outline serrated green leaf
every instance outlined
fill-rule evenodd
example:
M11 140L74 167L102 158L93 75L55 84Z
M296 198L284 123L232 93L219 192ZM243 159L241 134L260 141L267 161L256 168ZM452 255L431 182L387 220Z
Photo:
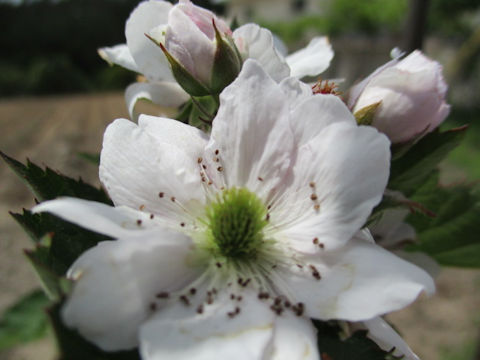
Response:
M463 185L444 187L438 185L438 174L434 173L413 195L413 199L421 203L437 214L435 217L426 217L419 213L412 213L406 219L417 231L417 243L408 247L407 250L426 252L441 264L448 266L480 267L480 258L478 251L480 244L480 220L480 197L472 191L470 187Z
M60 311L63 303L58 303L48 311L48 312L53 329L56 336L58 346L60 354L60 360L141 360L137 350L114 352L107 352L103 351L96 346L86 340L75 331L65 326L61 320Z
M349 337L345 339L341 339L341 330L337 323L331 322L314 321L314 324L317 329L318 347L323 360L390 360L394 358L390 352L386 352L379 347L375 342L366 337L368 331L357 331Z
M459 145L465 134L466 126L442 132L438 130L428 134L411 147L402 157L392 160L391 165L390 179L387 187L388 189L401 191L405 195L409 197L421 186L435 169L439 162L444 159L449 152Z
M101 241L108 240L108 237L92 232L47 213L32 214L29 210L24 210L23 214L11 214L14 218L25 230L36 244L43 238L45 234L50 234L51 244L48 248L48 260L42 262L51 271L58 276L63 276L71 265L81 254Z
M16 345L40 339L47 335L48 331L48 319L45 310L49 303L48 299L41 290L36 290L23 297L15 304L6 310L3 314L0 320L0 351Z
M49 200L61 196L69 196L106 203L111 205L112 203L108 196L101 188L97 188L86 183L81 179L76 180L54 171L48 167L44 170L27 159L27 166L1 152L0 155L15 173L26 182L39 201Z

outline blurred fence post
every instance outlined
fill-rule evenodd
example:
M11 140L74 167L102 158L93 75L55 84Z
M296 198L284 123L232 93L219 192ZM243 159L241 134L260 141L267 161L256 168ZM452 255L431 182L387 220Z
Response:
M406 24L404 36L405 36L403 49L408 53L416 49L421 49L422 47L426 28L429 0L410 0L409 5L409 10L407 19Z

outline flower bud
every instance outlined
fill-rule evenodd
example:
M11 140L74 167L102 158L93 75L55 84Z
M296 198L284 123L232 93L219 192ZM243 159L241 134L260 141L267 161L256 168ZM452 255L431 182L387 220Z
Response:
M200 96L219 93L238 75L241 65L241 59L231 38L232 32L225 22L215 16L212 12L194 5L188 0L182 0L171 9L168 15L168 23L152 30L149 35L158 43L163 45L162 49L165 53L170 64L174 75L179 84L192 95ZM217 74L228 74L225 78Z
M358 119L367 113L364 109L369 109L368 114L371 118L371 125L387 135L393 143L402 143L410 141L432 131L439 126L449 113L450 107L445 101L447 87L442 74L442 68L439 63L428 58L419 51L415 51L401 61L394 60L379 68L366 79L351 89L348 104Z

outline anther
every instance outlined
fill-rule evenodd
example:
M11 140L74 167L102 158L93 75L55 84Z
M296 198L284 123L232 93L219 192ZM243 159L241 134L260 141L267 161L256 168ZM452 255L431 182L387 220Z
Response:
M323 243L319 243L318 245L321 249L325 249L323 248L325 247Z
M183 222L181 223L180 224L181 227L185 227L185 223Z
M205 171L207 168L208 167L204 164L203 163L202 167Z
M219 262L218 261L215 265L218 267L216 268L221 268L222 266L223 265Z
M139 227L142 223L142 220L138 219L136 222Z
M314 206L314 210L318 211L320 209L320 205L319 204L315 204Z
M151 311L155 311L157 308L157 307L156 303L152 302L151 302L149 306L149 307Z
M169 297L169 293L167 292L159 292L161 293L157 293L156 296L157 298L164 299Z
M154 218L154 214L150 214L150 219L153 219Z
M198 314L202 314L204 310L203 307L203 306L201 303L197 308L197 310L196 310Z
M258 294L258 298L262 300L264 299L268 299L270 297L269 293L265 292L261 292Z
M222 172L223 171L223 167L221 166L220 165L217 169L217 171Z
M191 305L190 304L190 302L188 298L184 295L182 295L181 297L180 295L180 300L187 306Z
M197 290L195 289L197 288L191 288L189 291L191 295L195 295Z
M203 161L202 157L200 157L197 159L197 163L199 164Z
M309 183L309 185L311 188L315 188L315 181L314 183L313 181Z
M164 196L164 192L161 192L157 195L161 198L165 197Z
M216 149L215 151L215 155L218 155L219 153L219 149Z
M314 201L318 199L318 196L317 195L313 193L314 194L311 194L310 198L313 202Z
M292 309L297 316L302 316L304 312L304 304L300 302L293 306L292 305Z
M172 203L173 202L177 201L176 200L176 199L173 195L171 198Z
M279 305L271 305L270 308L273 311L278 315L281 315L283 313L284 309Z
M242 296L237 296L237 301L240 301L244 298Z
M316 280L320 280L321 278L320 274L316 268L315 266L311 265L309 265L309 266L312 271L312 275Z
M319 245L319 240L316 236L313 240L313 244L317 245L318 243Z
M142 211L143 211L145 207L146 206L142 204L142 205L139 206L139 210Z
M231 294L230 297L231 300L234 300L235 299L235 295L233 294Z
M267 221L269 221L270 217L270 215L271 214L267 213L265 219Z
M258 177L259 182L260 181L264 181L265 180L261 177Z

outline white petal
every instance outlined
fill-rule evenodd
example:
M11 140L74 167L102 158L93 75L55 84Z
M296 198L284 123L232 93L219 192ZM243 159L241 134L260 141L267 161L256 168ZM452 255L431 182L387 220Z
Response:
M407 262L376 245L360 239L352 238L345 246L333 251L326 250L320 254L303 258L304 262L315 267L322 278L318 280L313 277L310 266L304 266L302 270L296 266L292 266L290 274L286 273L284 277L296 301L304 302L306 314L311 317L324 320L333 319L356 321L364 320L403 308L415 300L421 292L425 291L430 295L434 290L434 281L426 272L414 265Z
M191 242L187 237L178 233L160 232L151 237L102 242L82 255L74 264L69 272L69 276L76 280L73 292L62 310L62 317L66 325L76 329L85 337L103 349L109 351L127 349L137 346L139 326L152 314L151 304L158 302L155 295L161 291L169 291L181 289L192 280L196 273L196 269L188 266Z
M138 100L143 99L149 100L158 105L165 107L178 107L189 99L188 95L177 83L169 82L158 82L156 83L134 83L128 86L125 92L125 99L129 113L132 119L136 119L138 117L134 115L134 107Z
M280 83L281 88L291 101L290 104L295 105L302 99L312 97L313 95L311 86L293 77L284 78Z
M305 96L304 99L292 103L295 105L291 110L290 118L292 119L291 124L295 135L295 139L298 146L303 145L316 136L327 126L336 123L344 122L351 125L356 125L356 121L352 114L338 96L319 94L315 95Z
M210 305L205 305L202 314L197 313L195 308L185 306L178 303L161 311L157 315L142 326L140 336L142 360L161 360L165 359L178 360L205 360L218 359L241 360L261 360L272 338L275 319L275 314L264 304L259 301L254 293L244 294L240 309L240 313L232 318L228 317L228 313L234 310L238 303L229 299L229 293L225 292Z
M298 150L298 156L293 169L293 179L291 184L287 183L283 191L284 195L271 209L271 221L279 231L278 235L300 252L317 252L319 247L312 242L315 237L328 249L344 245L362 226L375 206L380 202L388 179L390 151L387 138L371 127L358 127L347 122L342 122L325 127L325 129Z
M286 61L290 68L292 76L299 78L306 76L316 76L325 71L329 66L334 54L330 43L327 37L314 37L306 47L297 51L286 57Z
M214 169L220 164L223 168L222 173L225 179L227 187L235 186L248 188L261 196L265 195L280 182L290 164L293 148L293 138L288 119L288 100L278 84L273 81L255 60L247 60L244 65L239 77L219 95L221 104L217 115L214 120L210 142L206 151L207 160L214 158L215 149L219 150L220 163L212 163L209 169Z
M361 323L368 331L368 337L374 341L381 348L386 351L390 351L395 347L394 356L405 356L404 360L420 360L417 355L413 352L407 344L395 330L385 321L381 317L377 317L370 320L365 321Z
M105 47L98 49L98 53L102 59L106 61L110 64L116 64L132 71L139 72L139 70L126 44L119 44L112 47Z
M399 250L394 253L399 256L405 260L423 269L433 277L431 278L436 278L439 274L442 268L434 259L425 253L421 252L408 252Z
M184 211L189 211L193 202L203 202L204 196L197 161L206 143L199 130L174 120L149 116L141 116L138 125L127 120L119 119L109 125L105 133L104 138L100 164L100 178L116 206L124 205L168 218L179 224L193 214ZM187 223L187 228L192 224Z
M125 34L128 47L140 71L151 81L160 81L165 80L170 81L174 81L168 62L161 49L145 36L153 29L163 24L167 24L168 18L168 14L173 5L166 1L144 1L137 6L131 14L126 24Z
M276 35L272 33L274 44L275 47L277 51L280 55L284 57L287 56L288 52L288 49L286 45L279 36Z
M158 224L156 222L152 222L148 214L125 207L113 207L102 203L74 198L59 198L59 199L43 202L32 209L33 213L46 212L51 213L65 220L90 230L96 232L115 238L129 236L139 236L146 230Z
M398 59L394 59L376 69L375 71L366 78L357 84L352 87L349 91L347 104L350 109L354 108L356 104L358 99L368 84L381 73L388 68L392 67L398 63Z
M268 360L316 360L320 359L317 343L317 332L310 319L303 317L299 317L288 311L277 317L275 323L274 336L272 345L272 353Z
M255 24L247 24L240 27L233 32L233 36L235 43L244 59L250 58L258 61L269 75L277 82L289 76L290 72L289 67L281 55L277 51L273 37L270 31Z
M383 247L391 250L397 248L407 241L414 241L416 237L415 229L404 221L409 212L407 209L401 208L395 208L383 212L381 219L377 222L370 226L370 230L376 242Z

